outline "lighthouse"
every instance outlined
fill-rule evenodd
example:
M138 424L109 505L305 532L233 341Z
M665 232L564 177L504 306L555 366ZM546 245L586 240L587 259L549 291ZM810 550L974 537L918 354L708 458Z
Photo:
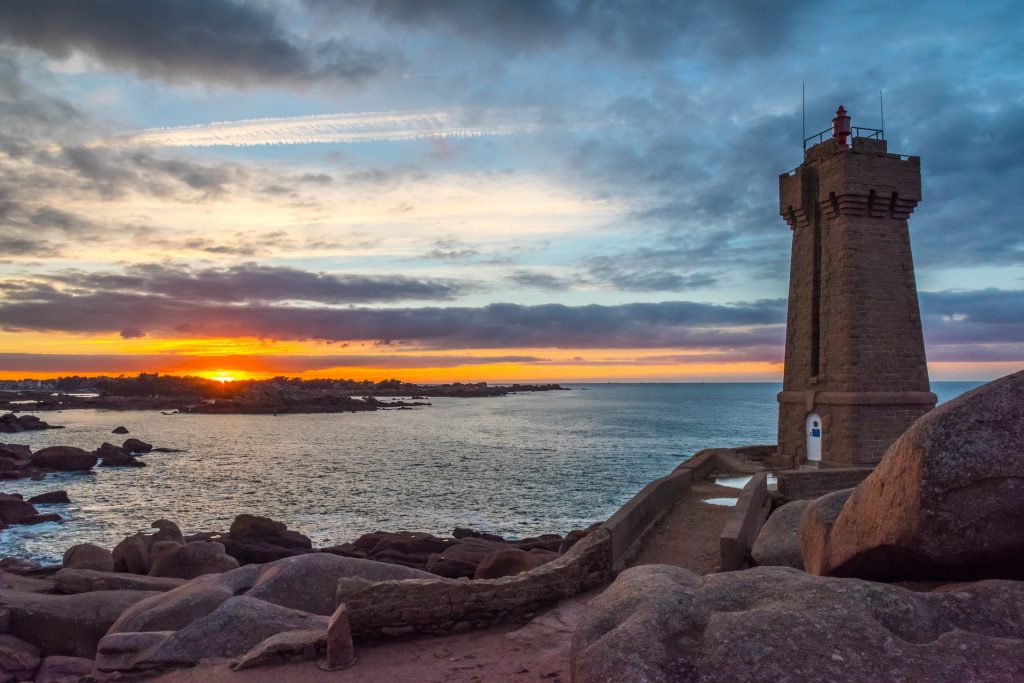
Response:
M921 197L920 157L888 153L883 130L852 127L849 113L840 105L831 127L806 141L802 165L779 177L780 212L792 232L792 243L783 390L779 394L778 448L773 463L778 467L863 467L877 464L886 449L913 421L934 407L937 398L930 390L907 221Z

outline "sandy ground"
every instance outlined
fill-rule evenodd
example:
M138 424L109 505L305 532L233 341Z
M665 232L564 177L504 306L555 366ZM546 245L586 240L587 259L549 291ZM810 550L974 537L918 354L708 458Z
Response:
M198 683L228 681L242 683L297 683L309 681L384 683L475 683L488 681L568 683L571 678L568 667L571 637L584 605L601 590L597 590L560 603L523 626L502 626L456 635L418 638L374 645L357 645L357 663L346 671L323 672L312 661L264 667L237 672L231 671L226 661L210 662L194 668L177 671L152 679L161 683Z

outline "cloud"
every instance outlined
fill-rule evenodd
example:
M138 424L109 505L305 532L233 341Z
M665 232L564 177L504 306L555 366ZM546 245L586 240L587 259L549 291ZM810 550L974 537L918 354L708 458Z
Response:
M110 68L128 70L143 76L173 81L203 81L234 87L263 83L302 84L324 79L355 84L367 80L395 61L395 55L362 48L345 37L316 42L289 33L271 11L255 4L242 4L227 0L148 0L142 3L131 0L6 0L0 4L0 40L10 45L35 49L62 61L80 52Z
M591 279L624 291L680 291L710 287L716 283L716 278L710 274L702 272L692 273L681 273L677 271L647 266L640 263L624 263L622 258L603 256L588 258L584 264Z
M187 147L285 145L293 144L391 142L431 139L465 138L508 135L539 131L540 124L521 113L491 113L488 121L470 121L462 109L443 110L354 113L239 120L196 125L151 129L124 134L91 143L94 147Z
M447 261L458 261L471 259L480 255L482 253L477 249L473 248L458 240L449 238L436 240L433 248L424 255L424 258Z
M726 306L691 302L638 303L615 306L589 306L493 304L479 308L459 307L390 308L382 309L306 307L257 304L240 306L202 300L172 299L155 295L106 291L75 293L52 288L27 286L19 291L8 291L0 308L0 328L10 331L29 330L83 334L119 332L128 320L140 331L156 337L251 337L275 340L361 341L442 349L471 348L633 348L677 347L682 348L732 348L783 342L784 302L776 300Z
M46 278L74 292L76 296L89 295L100 296L108 292L128 292L165 297L176 302L252 303L257 302L315 302L329 304L347 304L389 302L408 300L449 300L474 288L469 283L448 279L417 278L403 275L361 275L318 273L287 267L264 266L253 262L221 268L195 268L157 264L139 264L128 267L121 273L73 270L53 272ZM23 297L32 295L37 291L35 283L25 283ZM55 290L47 284L43 294L49 295Z

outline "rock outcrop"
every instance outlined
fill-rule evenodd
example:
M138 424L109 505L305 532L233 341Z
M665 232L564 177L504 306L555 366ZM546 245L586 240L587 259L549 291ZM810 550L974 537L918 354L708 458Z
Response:
M28 431L51 429L59 429L63 427L50 425L34 415L22 414L24 415L17 415L13 413L7 413L0 416L0 433L14 433Z
M1015 681L1024 679L1024 582L992 580L966 585L946 593L916 593L897 587L854 579L817 577L787 567L767 567L703 576L675 566L649 565L626 569L608 589L589 604L573 637L571 662L575 683L618 681L626 682L826 680L835 681Z
M114 560L112 552L95 544L85 543L73 546L64 553L63 560L63 568L91 570L99 572L114 572Z
M751 550L751 557L758 566L787 566L803 570L799 529L802 515L810 500L797 500L781 506L771 514L755 540Z
M98 463L95 455L80 448L68 446L52 446L35 452L31 456L31 464L37 468L61 471L89 471Z
M152 577L133 574L92 570L86 569L63 568L54 574L54 588L58 593L71 594L113 590L131 590L161 592L169 591L187 583L184 579Z
M835 491L808 502L800 519L799 532L801 557L804 570L817 575L822 575L827 564L828 552L828 538L835 521L854 489L844 489Z
M243 514L237 516L230 527L228 534L211 536L209 540L215 540L223 544L227 553L236 559L241 564L264 563L296 555L312 552L312 541L302 534L292 530L288 530L286 524L262 516Z
M136 438L128 438L123 442L122 447L123 450L131 454L148 453L153 450L153 445Z
M54 595L5 590L0 592L0 611L6 611L9 616L8 634L27 642L48 654L91 658L95 656L96 645L122 613L133 605L156 594L151 592L126 590L102 591L71 595Z
M919 419L892 444L875 470L855 490L838 515L828 535L822 563L807 570L823 574L889 580L905 579L964 580L993 577L1024 579L1024 370L989 383L942 405Z
M29 498L27 502L34 504L68 504L71 502L66 491L62 490L56 490L58 491L46 492Z
M99 648L98 667L110 671L142 671L158 667L191 664L204 657L239 657L275 634L296 630L317 630L326 635L329 616L335 612L335 592L340 578L353 577L376 581L433 577L423 572L388 564L318 553L286 558L263 565L248 565L220 574L205 575L170 591L142 601L127 609L111 627ZM275 653L292 646L271 642L267 647ZM256 658L272 655L255 653Z
M475 568L474 579L494 579L518 574L540 566L559 557L559 553L537 549L533 549L528 551L517 548L505 548L493 552L485 556Z

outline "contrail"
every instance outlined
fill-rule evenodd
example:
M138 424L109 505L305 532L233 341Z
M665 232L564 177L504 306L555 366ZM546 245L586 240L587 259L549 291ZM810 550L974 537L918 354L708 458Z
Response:
M216 122L205 124L140 130L96 141L90 146L99 147L178 147L243 146L330 143L349 143L512 135L537 131L540 127L539 123L509 119L476 123L468 121L462 109L449 110L335 114Z

